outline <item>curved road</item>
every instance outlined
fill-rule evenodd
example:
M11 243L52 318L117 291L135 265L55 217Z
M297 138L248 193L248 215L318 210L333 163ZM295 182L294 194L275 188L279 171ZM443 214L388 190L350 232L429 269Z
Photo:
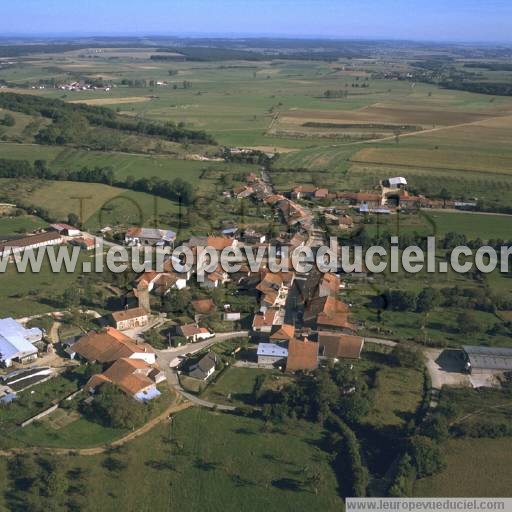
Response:
M219 410L232 411L236 409L235 407L215 403L204 400L184 390L179 382L178 376L175 369L170 367L170 363L179 356L183 356L187 354L193 354L205 349L217 343L220 343L226 340L241 337L249 337L248 331L234 331L226 333L219 333L213 338L204 341L186 345L177 348L162 350L157 350L158 361L165 372L169 384L178 395L185 398L196 405L209 408L215 408Z

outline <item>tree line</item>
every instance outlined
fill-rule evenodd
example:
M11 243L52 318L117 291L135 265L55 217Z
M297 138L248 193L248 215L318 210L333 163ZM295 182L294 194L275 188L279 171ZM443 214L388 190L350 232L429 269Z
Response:
M441 472L446 466L441 445L450 438L487 438L494 439L512 436L512 428L508 419L506 410L495 414L489 414L482 405L487 403L490 410L494 407L490 404L503 403L510 399L512 391L512 372L506 372L500 389L478 388L480 389L443 387L438 407L427 415L417 426L412 433L399 460L389 493L390 496L411 496L415 479ZM483 409L472 416L467 413L479 408Z
M31 95L18 94L10 93L0 93L0 108L31 115L38 115L52 120L52 124L41 129L36 136L36 142L50 145L83 142L83 130L91 126L102 128L107 128L123 132L156 137L175 142L186 142L202 144L217 144L212 136L203 131L189 129L171 122L159 124L142 120L136 120L121 116L112 110L104 107L92 106L80 103L67 103L61 100L45 98Z
M344 496L365 496L368 483L368 472L362 461L359 444L354 429L358 428L361 419L369 412L373 400L365 381L348 366L339 363L327 368L321 368L310 374L300 374L294 382L286 385L279 391L264 389L265 376L256 377L252 393L252 402L262 407L260 414L266 422L282 423L288 419L301 419L323 424L327 430L329 450L332 455L332 463Z
M123 180L116 179L112 167L99 167L89 168L85 166L79 169L68 170L64 169L56 170L50 169L44 160L37 160L32 164L26 160L0 159L0 178L18 178L98 183L152 194L167 199L180 202L185 205L191 205L195 198L195 190L190 183L180 178L176 178L172 181L162 179L157 177L136 179L130 176Z

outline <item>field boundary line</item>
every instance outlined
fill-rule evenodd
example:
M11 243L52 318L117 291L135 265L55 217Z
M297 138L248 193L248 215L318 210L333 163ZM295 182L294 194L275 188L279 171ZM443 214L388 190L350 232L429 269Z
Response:
M443 172L450 171L470 173L479 173L477 174L504 176L510 177L512 174L512 170L507 173L501 171L477 169L449 167L436 167L422 166L415 164L394 163L369 161L354 159L350 158L348 162L361 165L381 167L384 166L388 166L420 170L424 170L426 172L435 171L439 171Z

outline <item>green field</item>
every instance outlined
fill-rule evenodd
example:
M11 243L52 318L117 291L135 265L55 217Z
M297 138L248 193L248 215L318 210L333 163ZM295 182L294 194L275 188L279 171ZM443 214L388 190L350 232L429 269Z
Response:
M122 429L108 428L84 418L80 418L73 421L66 426L60 429L50 422L50 418L39 422L35 425L30 425L18 431L14 436L9 439L10 446L31 446L81 448L93 447L107 444L127 433L127 431Z
M453 232L463 234L469 239L480 239L486 241L493 239L510 240L512 236L512 216L500 215L493 215L466 213L425 212L427 217L435 226L435 231L438 236L443 236L449 232Z
M204 510L206 502L208 510L217 511L262 510L340 510L342 503L336 493L336 481L328 461L328 455L319 448L323 432L317 426L306 423L289 424L284 431L264 432L261 421L224 414L214 413L195 408L178 414L172 424L164 424L109 455L83 457L64 456L59 458L59 465L63 471L78 467L86 470L84 483L87 488L87 509L113 511L121 507L127 510L153 510L184 509L192 511ZM103 464L107 456L124 462L121 471L109 471ZM319 474L316 490L310 482L311 474ZM4 494L7 482L3 477L0 484L0 496ZM0 476L5 470L5 459L0 459ZM123 482L122 490L118 485L121 478Z
M415 496L480 497L484 496L503 497L511 497L512 477L510 470L512 463L512 441L509 437L501 439L457 439L446 442L442 447L447 460L447 469L435 476L422 479L416 482L414 489Z
M214 382L209 385L201 396L202 398L214 402L238 405L249 405L253 402L251 395L256 379L260 374L268 377L266 382L281 386L290 379L277 370L230 367L222 373L220 377Z
M403 214L384 217L372 217L373 223L365 225L365 231L371 236L387 231L392 234L417 233L421 236L434 236L440 238L451 232L465 235L468 240L475 240L479 238L484 241L495 239L508 240L512 237L512 216L507 215L463 212L431 211L427 209L417 214Z
M158 198L145 193L128 190L101 184L91 183L65 182L0 180L10 199L39 208L43 208L56 220L65 221L70 213L77 214L82 221L86 229L93 230L110 225L124 225L152 223L165 219L173 218L178 212L179 206L175 203L166 199Z
M47 223L43 220L35 216L29 215L22 215L24 216L8 217L0 217L0 236L7 236L20 235L31 232L37 229L42 228L47 226Z
M46 160L48 167L57 170L79 169L83 167L111 167L114 171L116 179L123 180L130 176L136 179L144 177L149 179L153 176L171 181L178 177L185 179L196 185L206 192L214 189L212 181L201 177L206 173L215 171L227 174L249 172L258 168L256 166L213 161L189 160L162 155L144 155L110 152L88 151L78 149L27 144L2 143L0 147L1 158L22 159L32 162L39 159Z
M17 318L55 311L61 307L59 300L64 290L77 285L81 275L81 266L84 261L91 261L92 256L81 253L78 260L78 267L74 273L61 272L53 273L47 259L45 258L40 272L31 272L19 273L13 263L9 264L5 273L0 273L0 305L3 316L13 316Z
M415 414L421 402L423 393L423 374L418 370L407 368L398 368L387 366L377 366L377 378L374 389L373 405L372 409L363 422L375 427L396 426L404 426Z

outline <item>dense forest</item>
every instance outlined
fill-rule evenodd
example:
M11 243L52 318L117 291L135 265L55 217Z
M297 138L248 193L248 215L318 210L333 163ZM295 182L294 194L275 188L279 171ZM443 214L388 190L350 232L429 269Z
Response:
M448 89L460 90L470 92L491 95L508 96L512 96L512 83L502 82L472 81L453 79L451 80L445 80L440 82L438 86Z

